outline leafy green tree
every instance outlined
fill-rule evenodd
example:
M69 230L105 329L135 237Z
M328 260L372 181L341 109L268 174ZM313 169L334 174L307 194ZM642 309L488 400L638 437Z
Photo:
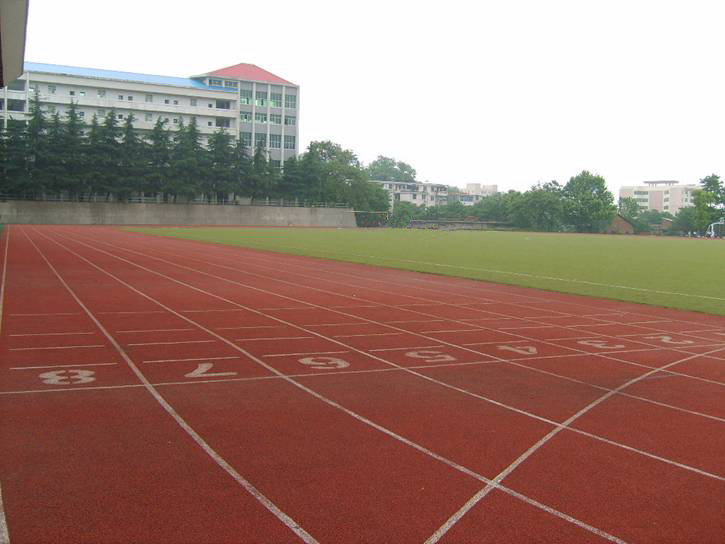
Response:
M125 119L122 129L120 161L119 184L117 191L119 197L123 200L129 197L133 192L141 193L145 193L145 187L144 172L147 165L147 144L139 135L133 124L136 119L132 112Z
M671 229L673 232L688 233L693 232L697 230L697 212L695 207L686 207L680 209L673 222Z
M29 116L26 127L26 137L27 153L26 157L28 184L37 193L43 193L51 183L47 167L47 160L50 149L48 144L47 123L40 101L37 89L32 96L29 105Z
M172 168L173 192L175 196L181 196L187 200L191 200L199 194L206 172L206 152L201 145L199 133L195 117L194 116L186 128L182 119L176 133L172 150Z
M695 212L695 216L696 230L703 231L712 223L716 221L720 218L720 212L717 207L716 194L704 190L694 191L693 197Z
M700 185L702 186L702 190L714 195L714 208L721 210L725 210L725 185L718 175L712 174L700 180Z
M246 188L250 197L254 200L268 197L274 192L276 175L267 159L267 154L264 141L258 140L252 160L250 173L247 179L248 182Z
M235 191L234 174L234 150L232 147L231 137L223 128L219 128L209 139L208 146L209 169L206 178L206 182L202 189L205 194L211 197L215 200L226 200L228 194Z
M512 190L505 193L497 193L483 198L472 206L470 213L482 221L492 221L504 223L512 223L514 212L521 204L522 194L517 191Z
M92 191L95 193L106 193L107 200L114 193L120 182L119 169L121 162L121 156L122 152L120 142L120 132L115 111L112 109L105 117L98 134L97 155L96 156L99 174L98 178L94 179L92 183Z
M3 191L12 195L25 196L35 196L37 191L30 182L29 173L29 164L28 137L25 122L11 118L7 120L7 128L3 132L3 166L4 172Z
M407 163L388 157L380 155L377 159L370 163L367 168L367 172L369 179L376 180L388 181L411 182L415 181L416 175L415 169Z
M145 174L145 191L154 194L162 193L165 199L174 189L172 182L172 175L171 154L172 146L170 133L165 127L166 122L159 117L148 137L147 160Z
M66 119L61 132L61 145L59 151L63 157L63 171L60 184L73 198L82 192L85 186L84 165L84 124L78 114L77 105L72 100L66 114Z
M603 177L594 175L586 171L582 171L579 175L572 177L563 189L565 217L568 223L574 226L577 232L599 232L609 224L616 213L613 194L608 191Z
M99 181L104 176L102 150L102 128L96 115L93 115L83 149L83 163L84 167L82 176L83 192L94 193L100 185ZM62 128L57 132L62 135Z
M618 213L624 217L631 222L636 220L640 213L640 207L636 199L629 197L621 197L619 200Z
M249 155L249 151L241 137L237 139L232 151L232 192L236 195L250 196L249 189L250 184L249 180L252 170L252 160Z
M553 232L562 230L564 222L564 209L563 188L555 181L543 184L539 184L522 194L519 198L511 197L509 206L511 210L510 220L517 227L528 229Z
M397 228L405 227L413 217L416 208L412 203L399 201L394 204L393 212L388 221L389 226Z

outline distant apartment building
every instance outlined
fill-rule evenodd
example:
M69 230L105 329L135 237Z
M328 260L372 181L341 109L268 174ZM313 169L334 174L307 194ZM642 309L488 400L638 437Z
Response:
M460 202L466 206L472 206L484 198L497 193L497 185L483 185L479 183L468 183L465 192L453 194L450 194L448 198L448 202Z
M701 188L697 185L679 185L678 181L667 180L665 181L649 181L637 186L625 186L621 188L619 194L620 198L630 197L636 200L642 210L656 210L662 212L668 212L674 215L678 213L681 208L693 206L693 192Z
M396 202L409 202L417 206L437 206L446 204L448 197L447 186L442 184L438 184L418 182L404 182L377 180L369 180L373 183L379 184L388 192L390 203L390 209L392 210Z
M182 123L188 125L195 117L204 145L212 133L222 128L235 138L241 138L250 149L260 143L266 150L273 167L298 154L299 87L253 64L238 64L188 78L164 76L25 62L23 75L0 91L0 120L4 125L10 119L24 120L28 117L30 99L37 90L44 112L65 114L71 102L76 102L79 116L88 124L95 114L100 120L113 110L120 124L131 114L135 117L134 127L149 132L160 118L172 131Z

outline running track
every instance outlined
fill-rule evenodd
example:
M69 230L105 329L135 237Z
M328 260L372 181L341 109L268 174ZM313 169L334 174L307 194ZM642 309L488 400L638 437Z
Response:
M3 235L0 391L0 542L383 542L723 542L725 527L725 318L431 275L147 236L104 227L10 226Z

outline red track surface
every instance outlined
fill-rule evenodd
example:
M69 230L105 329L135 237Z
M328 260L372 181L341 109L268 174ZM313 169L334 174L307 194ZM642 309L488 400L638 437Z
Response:
M725 318L430 275L140 235L109 228L12 226L5 230L0 375L0 487L3 509L0 542L472 542L724 542L725 526Z

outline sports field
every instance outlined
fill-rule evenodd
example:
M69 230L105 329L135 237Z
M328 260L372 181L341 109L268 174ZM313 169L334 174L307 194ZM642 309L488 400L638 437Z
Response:
M197 543L489 543L511 542L720 543L725 532L725 403L725 317L424 273L148 235L112 227L12 225L3 229L0 247L0 544L140 542ZM439 240L445 233L365 232L369 251L384 240ZM308 231L321 244L326 232ZM282 230L258 232L285 237Z
M510 284L725 315L725 241L700 239L508 232L481 232L392 229L264 229L242 228L148 228L139 230L146 233L340 260Z

